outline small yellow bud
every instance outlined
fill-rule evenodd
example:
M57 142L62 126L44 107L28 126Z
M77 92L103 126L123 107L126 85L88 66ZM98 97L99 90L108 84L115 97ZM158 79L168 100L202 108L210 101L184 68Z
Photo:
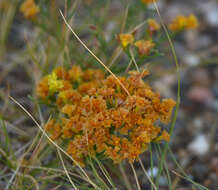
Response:
M130 44L132 44L134 42L134 38L132 34L120 34L119 36L119 40L122 46L125 48Z
M53 74L48 75L48 80L49 90L51 93L55 93L56 92L60 89L63 88L63 83L62 81L57 79L57 76L55 72L51 73Z

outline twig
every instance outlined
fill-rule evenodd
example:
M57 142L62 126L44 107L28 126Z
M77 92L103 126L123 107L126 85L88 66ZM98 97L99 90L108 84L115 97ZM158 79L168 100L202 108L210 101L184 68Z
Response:
M71 184L74 188L76 190L78 190L74 183L73 182L68 172L68 170L67 170L65 165L61 154L59 149L57 149L58 154L60 159L65 172Z

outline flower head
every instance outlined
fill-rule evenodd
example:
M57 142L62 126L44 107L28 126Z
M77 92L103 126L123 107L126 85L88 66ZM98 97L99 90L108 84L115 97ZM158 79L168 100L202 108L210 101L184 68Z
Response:
M157 22L155 19L148 19L147 23L148 21L148 29L151 34L154 32L159 30L160 28L160 24L158 23Z
M187 22L187 20L185 16L181 15L180 15L176 17L169 26L170 30L174 31L178 31L184 29L185 29Z
M199 25L198 20L195 15L191 14L187 17L187 19L186 28L189 29L194 29L198 27Z
M45 77L41 79L37 86L36 91L37 95L41 98L46 98L48 96L49 92L48 77Z
M119 34L118 38L122 46L125 48L130 44L132 44L134 41L134 36L131 34Z
M49 90L51 93L55 93L56 92L63 87L63 83L60 79L59 81L55 72L51 73L53 74L48 75L48 82Z
M136 40L135 45L138 49L139 54L142 55L148 55L150 54L150 50L156 45L150 40L140 40L138 41L137 42Z
M198 25L198 21L196 17L192 14L191 13L188 17L181 15L179 15L173 19L171 23L169 25L169 29L173 31L180 31L184 29L193 29L197 28L199 24Z
M20 10L26 18L31 19L35 17L40 11L39 7L36 5L34 0L25 0L21 5Z
M80 81L82 74L81 68L77 66L72 66L72 67L69 72L69 75L72 80L76 81Z

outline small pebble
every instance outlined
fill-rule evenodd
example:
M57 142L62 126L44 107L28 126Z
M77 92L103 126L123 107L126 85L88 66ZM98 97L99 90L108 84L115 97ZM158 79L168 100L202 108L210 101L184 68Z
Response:
M152 167L154 168L150 168L147 173L148 173L148 176L153 177L151 176L156 177L158 173L158 168L156 167Z
M209 150L210 145L209 144L208 140L206 136L202 134L199 135L190 143L188 147L189 151L196 155L205 155Z
M207 11L206 15L206 19L208 23L212 26L218 26L218 6L214 6L216 7L211 7L210 10Z
M216 2L214 1L205 1L201 3L198 4L200 5L198 5L202 13L204 14L206 22L210 25L213 26L218 26L218 6Z
M189 65L192 66L197 66L200 62L200 61L199 57L193 54L188 54L184 56L184 62Z
M191 88L188 92L188 98L193 101L201 103L207 103L211 100L213 96L211 90L209 88L205 87L197 86L195 86Z

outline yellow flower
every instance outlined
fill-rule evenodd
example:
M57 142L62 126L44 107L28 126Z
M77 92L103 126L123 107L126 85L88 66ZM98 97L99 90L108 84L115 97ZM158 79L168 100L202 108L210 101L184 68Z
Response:
M182 15L179 15L172 21L173 22L169 24L169 29L173 31L179 31L183 29L185 29L185 28L187 24L187 19L186 17Z
M186 17L182 15L177 16L169 25L169 29L173 31L179 31L185 29L193 29L197 28L199 24L197 18L192 14L191 14L187 17Z
M128 45L133 43L134 42L134 38L132 34L120 34L119 37L118 37L121 44L125 49Z
M187 17L187 19L186 28L189 29L193 29L197 28L199 24L198 21L198 20L195 15L191 14Z
M156 2L158 0L141 0L142 3L146 4L150 4Z
M135 45L138 49L139 54L142 55L149 55L150 51L154 46L155 44L150 40L140 40L136 42Z
M51 73L53 74L48 75L48 79L49 91L52 93L56 92L60 89L63 88L63 83L62 81L57 79L57 76L55 72Z
M156 31L160 29L160 24L158 23L157 22L155 19L148 19L147 23L148 21L148 28L151 33Z
M20 8L20 11L23 13L24 17L29 18L33 18L38 14L40 10L38 6L36 5L34 0L27 0L23 2Z

